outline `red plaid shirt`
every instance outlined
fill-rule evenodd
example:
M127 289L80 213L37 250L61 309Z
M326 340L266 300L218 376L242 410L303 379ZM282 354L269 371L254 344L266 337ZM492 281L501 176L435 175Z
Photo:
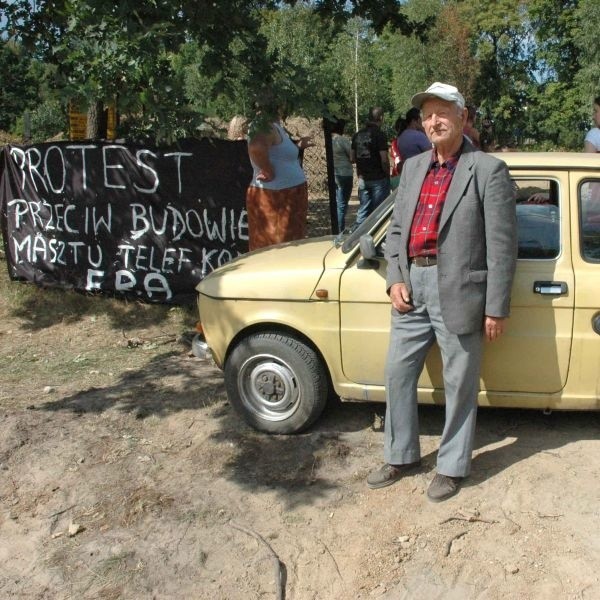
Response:
M440 165L434 149L430 166L422 186L418 203L413 217L408 248L408 256L412 258L418 256L436 256L439 224L442 210L457 163L460 156L460 152Z

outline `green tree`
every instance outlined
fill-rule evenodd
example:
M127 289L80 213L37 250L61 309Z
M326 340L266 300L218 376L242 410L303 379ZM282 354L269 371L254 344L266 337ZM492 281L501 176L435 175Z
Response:
M246 52L246 47L242 41L236 39L231 42L231 59L226 70L213 73L206 73L202 67L208 49L195 41L187 42L173 58L172 65L183 89L183 92L191 110L200 115L216 115L227 120L237 114L249 115L252 107L252 72L244 60Z
M577 23L576 10L580 0L530 0L527 6L529 22L535 42L536 76L543 81L571 81L579 67L579 52L574 35Z
M464 19L455 2L446 2L442 0L410 0L403 8L407 19L419 26L414 30L418 32L407 35L391 28L386 29L382 38L388 49L388 55L392 57L392 91L396 111L401 115L410 107L410 99L415 93L424 89L436 80L453 83L469 98L473 95L479 67L477 59L472 54L470 43L471 31Z
M460 5L464 21L471 24L475 54L479 62L480 72L474 91L474 100L483 112L494 121L495 140L500 143L514 142L522 136L527 122L528 91L532 76L532 42L527 17L526 0L473 0Z
M527 105L529 125L527 129L530 139L535 140L539 148L580 149L582 133L580 130L582 106L579 87L573 83L579 67L579 50L575 42L576 14L578 0L531 0L528 4L528 15L534 46L535 67L530 87L530 98Z
M421 22L412 20L410 14L402 10L407 0L315 0L307 3L314 7L318 13L333 18L341 27L351 18L359 18L368 22L376 34L380 34L387 27L398 31L405 36L413 34L420 35L426 30L427 26ZM290 4L296 4L296 0L290 0Z
M11 131L14 127L17 120L28 109L34 105L38 90L34 69L33 62L26 54L20 44L10 41L0 41L0 71L2 75L2 84L0 88L0 130Z
M291 105L314 114L323 98L334 104L344 99L338 71L327 70L337 66L330 59L329 45L352 17L368 19L377 33L388 23L407 33L419 26L399 10L404 2L400 0L363 0L352 2L337 0L298 1L258 0L230 0L226 3L207 0L159 0L141 3L136 0L46 0L11 0L0 4L8 35L19 40L40 60L56 66L56 88L61 91L63 99L78 99L92 108L117 99L120 114L129 116L123 125L131 132L151 133L162 138L193 132L200 119L212 111L236 112L248 106L258 87L268 84ZM373 37L361 39L361 66L373 67L373 75L386 77L390 67L382 59L371 56L380 50ZM381 95L365 84L362 97ZM369 70L360 73L361 78L368 79Z
M579 51L580 68L576 75L576 80L580 86L584 101L585 101L589 112L592 99L600 94L600 40L597 35L600 28L600 3L596 0L580 0L579 5L575 12L575 24L573 34L574 42Z
M266 57L272 72L266 77L266 83L272 87L274 95L285 105L284 109L288 114L303 113L308 116L320 116L329 91L333 85L330 65L328 61L331 41L334 36L334 26L332 21L317 14L314 9L301 2L293 7L283 7L277 10L263 10L259 34L267 40Z
M479 75L480 67L479 60L474 56L470 40L473 35L473 30L455 2L448 2L441 6L434 25L428 35L427 43L430 48L430 59L432 75L432 79L444 81L454 84L462 93L468 102L473 102Z
M119 110L132 116L128 123L139 130L165 139L194 128L197 118L185 93L184 82L174 67L175 56L186 42L196 39L203 50L198 67L208 77L228 72L230 62L235 63L231 42L235 38L247 41L245 60L250 65L264 63L264 44L256 35L259 24L257 6L271 6L273 2L248 2L244 0L221 2L186 0L175 3L164 0L148 3L126 0L107 2L103 0L38 0L32 11L29 0L15 0L3 6L9 34L17 37L40 58L57 66L57 85L68 98L80 98L90 106L99 101L106 103L118 99Z
M331 111L339 116L349 117L354 120L355 128L359 128L367 116L370 106L382 106L387 113L393 110L391 87L391 74L390 61L386 56L387 48L376 35L368 22L361 18L356 17L349 20L345 28L336 36L328 59L330 71L335 74L334 82L330 89L332 100Z
M29 125L29 131L25 132L25 116L19 119L15 128L15 132L26 140L34 143L46 141L55 136L63 134L67 128L67 107L55 99L47 98L38 103L31 111L28 111Z
M581 150L583 145L583 133L582 104L578 89L568 82L549 81L543 84L536 85L528 104L528 126L526 130L527 134L535 143L535 148L542 150Z
M228 118L238 113L250 115L256 96L265 89L290 111L313 116L321 115L325 104L337 116L354 117L361 124L370 106L381 105L391 117L406 112L412 95L437 79L456 84L467 98L493 119L497 143L530 140L552 147L579 148L584 123L589 121L591 99L600 93L600 45L596 33L600 20L600 3L596 0L237 0L226 2L195 0L139 2L135 0L36 0L32 7L30 0L0 1L7 35L18 42L10 48L3 40L0 63L4 65L0 121L11 128L29 101L46 103L39 115L52 128L51 107L63 107L67 98L78 98L91 106L116 100L123 119L121 133L152 135L164 139L195 133L205 116ZM40 67L33 78L20 76Z

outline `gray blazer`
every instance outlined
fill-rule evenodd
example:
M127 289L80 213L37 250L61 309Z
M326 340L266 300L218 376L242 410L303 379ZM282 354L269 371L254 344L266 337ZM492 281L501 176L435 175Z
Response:
M438 280L442 315L447 328L455 334L471 333L483 328L484 316L505 317L509 315L511 289L516 265L517 249L517 235L516 212L513 187L505 163L476 149L466 138L442 211L438 236ZM386 283L388 292L393 283L404 282L410 291L410 281L407 248L411 225L424 179L431 161L431 152L426 152L408 160L404 165L395 198L395 202L386 242L387 274Z

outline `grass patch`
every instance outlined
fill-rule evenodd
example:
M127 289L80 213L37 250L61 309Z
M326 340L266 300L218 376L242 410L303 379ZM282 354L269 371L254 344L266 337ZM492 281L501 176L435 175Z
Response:
M176 306L144 303L136 300L80 293L75 291L52 288L42 288L30 283L10 280L7 271L3 268L0 275L0 296L4 301L4 311L11 317L21 320L23 329L35 331L58 324L67 324L81 322L85 317L107 315L111 327L115 329L130 329L141 328L166 322L176 318L185 326L192 328L197 318L196 305Z
M91 318L105 316L110 327L119 331L127 331L164 324L177 325L183 331L193 329L198 317L196 305L174 306L149 304L132 300L80 294L71 290L44 289L28 283L10 281L5 270L0 269L0 296L3 306L0 312L6 317L18 319L23 330L35 331L56 325L83 324L87 316Z
M110 326L116 329L142 328L179 319L183 327L193 328L197 318L197 308L195 303L183 306L177 306L147 303L134 299L97 294L82 293L73 290L57 288L43 288L28 282L11 280L5 260L3 240L0 235L0 280L1 316L20 319L22 328L34 331L60 324L78 323L87 317L105 315L109 320Z
M80 389L101 388L110 391L119 381L136 382L133 378L151 364L153 371L164 375L162 364L170 357L189 351L189 341L198 317L196 305L182 306L161 305L97 295L88 295L69 290L42 288L30 283L10 280L7 269L0 264L0 379L4 383L0 392L0 401L16 405L38 400L52 388L61 388L61 394Z

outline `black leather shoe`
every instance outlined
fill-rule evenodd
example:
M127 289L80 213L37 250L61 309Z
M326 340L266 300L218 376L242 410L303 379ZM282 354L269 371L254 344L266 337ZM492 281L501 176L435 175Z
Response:
M460 477L451 477L437 473L429 486L427 493L428 498L433 502L441 502L455 495L459 491L461 483L464 478Z
M374 489L385 487L394 483L406 475L416 470L420 464L421 461L400 465L385 464L378 469L370 473L367 478L367 484L369 488Z

